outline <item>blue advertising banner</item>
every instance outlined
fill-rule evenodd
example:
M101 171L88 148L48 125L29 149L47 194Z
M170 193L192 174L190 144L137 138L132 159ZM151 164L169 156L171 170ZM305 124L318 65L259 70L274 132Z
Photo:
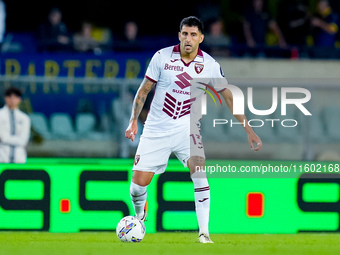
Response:
M56 77L61 77L110 78L142 78L153 54L153 52L148 53L112 53L100 55L88 54L6 54L0 55L0 74L13 77L20 76L25 76L29 75L33 76Z
M148 65L154 53L135 53L131 54L113 53L100 55L88 54L8 54L0 55L0 73L5 79L4 86L0 86L1 94L5 88L11 86L19 87L24 93L24 101L28 106L28 112L39 112L43 113L48 117L55 112L64 112L70 114L73 118L77 112L84 110L88 110L100 115L110 109L112 100L119 96L119 87L120 81L114 80L117 78L143 78ZM73 79L74 78L84 79L82 83ZM43 82L39 82L37 78L43 78ZM105 82L101 82L101 78L105 78Z

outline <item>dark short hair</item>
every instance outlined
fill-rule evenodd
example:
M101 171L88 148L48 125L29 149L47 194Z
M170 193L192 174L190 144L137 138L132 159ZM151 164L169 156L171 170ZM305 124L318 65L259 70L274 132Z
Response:
M4 93L5 97L7 97L13 95L14 95L21 98L22 97L22 93L21 90L15 87L11 87L5 90L5 95Z
M194 16L190 16L183 19L182 20L180 24L180 31L181 31L183 26L185 25L191 27L197 27L199 31L203 34L204 33L204 29L202 21L198 18Z

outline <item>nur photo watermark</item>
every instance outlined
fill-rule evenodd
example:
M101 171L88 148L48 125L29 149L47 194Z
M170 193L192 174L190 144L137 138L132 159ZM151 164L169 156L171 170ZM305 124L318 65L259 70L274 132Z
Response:
M191 98L200 98L200 100L195 100L193 105L196 109L194 113L202 115L207 115L207 97L209 96L217 107L218 104L222 105L221 92L228 89L233 96L232 109L232 115L243 115L248 112L255 116L259 116L259 118L253 119L248 119L247 124L245 121L241 122L231 119L213 119L212 127L216 127L216 125L227 125L231 127L238 125L254 127L261 127L265 125L269 125L273 127L276 125L280 125L284 127L295 127L299 124L297 119L287 118L287 106L292 106L296 108L302 116L312 116L311 112L306 105L311 99L311 93L308 89L300 87L268 87L267 90L271 92L271 97L267 99L271 102L271 106L266 109L258 109L255 107L254 96L255 87L246 87L246 95L238 86L229 84L225 79L214 79L213 82L218 85L213 86L207 82L212 82L204 79L195 79L191 81ZM261 119L265 116L272 116L270 115L275 114L281 118L269 118ZM200 113L196 110L200 109Z

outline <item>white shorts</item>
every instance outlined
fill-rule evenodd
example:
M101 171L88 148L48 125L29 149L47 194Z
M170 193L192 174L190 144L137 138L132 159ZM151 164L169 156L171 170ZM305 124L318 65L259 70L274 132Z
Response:
M204 149L199 126L196 128L188 129L182 129L178 132L171 131L159 133L143 132L140 138L140 142L136 152L133 170L152 172L156 174L160 174L164 172L167 166L170 154L173 152L186 168L188 159L192 156L199 156L205 158Z

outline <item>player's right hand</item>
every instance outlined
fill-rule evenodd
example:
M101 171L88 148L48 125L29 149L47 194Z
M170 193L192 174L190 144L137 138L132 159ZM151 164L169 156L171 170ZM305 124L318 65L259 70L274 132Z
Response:
M135 137L135 136L137 133L138 129L137 120L132 120L134 121L130 121L130 123L125 132L125 137L132 140L133 142Z

